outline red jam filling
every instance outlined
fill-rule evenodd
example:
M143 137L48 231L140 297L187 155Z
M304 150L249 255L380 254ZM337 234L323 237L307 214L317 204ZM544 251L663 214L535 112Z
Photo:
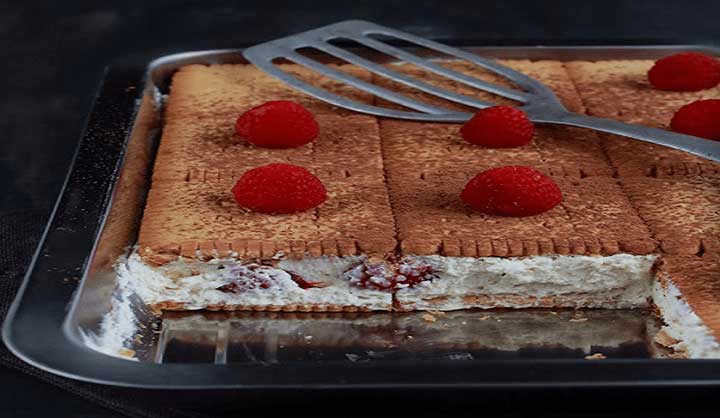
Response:
M228 269L229 273L234 276L234 280L228 284L218 287L217 290L227 293L241 293L247 291L258 289L267 289L273 286L275 283L274 277L266 274L262 274L258 273L259 267L258 265L243 265L239 266L230 266Z
M301 289L318 288L326 287L328 285L322 282L307 281L301 276L295 273L287 271L288 273L291 277L291 278Z
M351 284L355 286L369 289L380 290L394 291L405 288L411 288L425 281L433 280L435 277L432 272L432 267L428 264L412 260L405 260L398 267L396 271L392 272L383 263L377 264L362 264L347 272L346 274Z
M279 284L280 280L276 275L280 272L271 270L260 265L251 264L249 265L237 265L227 266L227 274L232 275L232 281L215 289L225 293L241 293L252 290L261 289L268 289ZM301 276L295 273L287 271L293 281L302 289L319 288L327 286L325 283L321 282L308 281Z

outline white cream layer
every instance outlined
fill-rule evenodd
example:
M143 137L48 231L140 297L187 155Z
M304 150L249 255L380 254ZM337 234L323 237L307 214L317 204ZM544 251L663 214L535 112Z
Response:
M578 256L541 256L521 258L482 258L434 256L412 257L420 262L430 264L436 279L424 282L413 288L400 290L395 294L400 303L414 309L435 309L452 310L474 307L486 308L503 307L521 308L533 306L534 300L545 297L572 295L578 302L576 307L633 308L647 306L652 280L651 273L654 257L619 254L606 257ZM343 273L363 261L363 257L321 257L298 260L279 260L276 268L263 266L257 273L270 278L276 284L271 287L247 290L237 293L219 291L218 288L233 281L227 269L217 269L221 264L236 263L231 260L213 260L209 262L174 262L156 269L146 264L134 253L119 269L121 281L132 288L148 304L171 301L184 304L187 309L200 309L212 305L234 304L251 305L323 304L363 306L375 310L389 310L393 301L390 292L357 288L349 284ZM291 271L310 281L323 281L328 287L301 289L285 270ZM501 298L486 305L469 305L461 299L468 295L497 296ZM427 304L423 301L445 296L450 296L445 304L440 306ZM521 302L503 302L501 296L516 295Z
M680 291L666 274L663 278L664 283L657 281L653 284L652 292L653 302L660 311L665 324L662 330L669 336L678 341L672 348L686 354L688 358L720 358L720 345L712 334L710 330L684 300Z
M472 307L483 308L523 308L537 306L539 298L570 296L577 303L566 307L611 308L636 308L648 306L652 277L652 267L656 257L618 254L606 257L588 256L539 256L520 258L486 258L426 256L416 258L431 265L433 272L439 279L424 282L413 288L398 290L396 297L403 307L409 309L427 309L454 310ZM482 296L485 302L470 305L462 298L469 295Z
M390 310L392 303L392 295L388 292L369 290L352 287L343 276L344 272L363 260L359 257L323 257L298 260L280 260L276 268L264 266L255 273L269 278L275 284L269 288L257 288L236 293L220 291L216 288L232 283L232 278L227 268L219 269L222 264L229 265L238 263L231 260L213 260L209 262L189 262L177 261L155 269L145 263L134 253L118 270L120 284L131 288L149 305L165 302L176 302L182 304L186 310L202 309L214 305L233 305L278 306L296 304L360 306L373 310ZM303 289L296 284L285 270L291 271L310 281L322 281L327 287Z

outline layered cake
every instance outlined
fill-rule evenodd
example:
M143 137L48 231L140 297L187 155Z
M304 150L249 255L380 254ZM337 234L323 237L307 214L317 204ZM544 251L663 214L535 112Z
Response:
M488 148L467 143L460 134L460 125L382 119L339 109L295 91L250 65L189 65L174 74L164 117L165 121L136 251L119 267L121 280L154 308L172 310L361 311L455 310L470 308L658 308L668 322L664 342L692 356L720 356L720 319L715 308L720 288L713 257L720 253L720 176L717 165L688 154L627 139L569 127L537 126L532 143L518 148ZM693 93L659 92L645 82L652 61L572 62L518 60L501 62L550 86L569 110L664 128L676 107L696 99L720 96L718 87ZM562 202L546 212L522 217L487 215L468 206L459 198L464 186L479 172L500 166L531 166L553 179L562 192ZM326 201L315 208L288 214L267 214L243 208L234 200L232 190L241 175L254 168L277 162L304 167L317 177L328 191ZM235 135L237 115L271 100L291 100L311 111L319 127L318 139L303 146L282 149L257 147ZM283 69L317 86L358 101L391 107L389 103L288 63ZM513 104L404 64L392 68L462 93L504 104ZM337 65L339 70L431 103L439 101L349 65ZM507 82L468 64L448 61L445 66L496 83L511 86Z

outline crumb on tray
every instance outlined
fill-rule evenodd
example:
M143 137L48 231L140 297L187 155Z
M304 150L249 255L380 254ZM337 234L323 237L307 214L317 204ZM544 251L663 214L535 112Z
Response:
M583 357L587 360L597 360L606 359L607 357L601 353L597 353Z

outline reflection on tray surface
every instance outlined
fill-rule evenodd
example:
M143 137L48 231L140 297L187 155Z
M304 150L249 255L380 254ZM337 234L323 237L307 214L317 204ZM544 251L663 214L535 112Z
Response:
M394 360L455 360L541 358L645 358L657 355L648 347L656 328L655 319L646 312L596 310L574 311L523 310L519 311L477 311L390 313L289 313L255 312L216 313L206 312L166 313L154 358L157 363L246 363L265 364L301 362L364 362Z

